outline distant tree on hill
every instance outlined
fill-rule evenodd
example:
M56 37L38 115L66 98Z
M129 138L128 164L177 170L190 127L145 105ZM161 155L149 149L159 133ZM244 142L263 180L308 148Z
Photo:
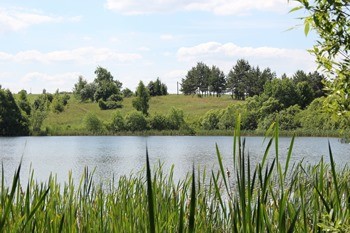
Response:
M218 67L214 66L213 65L210 71L209 86L209 93L214 92L218 98L222 93L226 92L225 91L226 85L226 78L224 73Z
M82 101L86 101L86 99L82 99L82 91L86 86L89 83L82 77L84 76L79 76L78 81L74 86L73 91L74 96L78 99Z
M246 95L246 88L247 82L249 78L251 67L248 61L241 59L239 60L238 60L236 64L231 70L228 75L227 85L228 87L231 91L231 97L240 100L244 100Z
M150 95L148 90L145 86L142 81L140 81L136 91L135 93L136 97L133 101L132 103L134 108L138 111L141 111L144 115L148 115L149 103Z
M149 89L150 96L159 96L166 95L168 94L167 90L167 86L163 83L161 82L159 78L157 78L156 81L150 81L148 85L147 84L148 91Z
M201 94L207 94L209 93L209 89L211 72L210 68L205 64L201 62L199 62L198 64L189 71L188 72L185 79L182 79L182 86L181 90L185 95L196 94L196 93Z
M121 91L122 85L120 81L114 79L110 72L106 69L100 66L96 68L95 73L96 77L92 83L88 83L84 80L82 76L79 76L78 82L74 86L73 92L77 99L81 100L83 102L89 100L98 102L101 109L113 109L122 107L121 103L123 99L123 95Z

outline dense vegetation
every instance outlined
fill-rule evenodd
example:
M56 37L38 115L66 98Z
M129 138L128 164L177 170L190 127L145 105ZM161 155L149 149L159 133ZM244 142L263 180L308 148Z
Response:
M33 134L48 135L78 135L101 134L119 135L140 134L182 134L191 135L196 134L225 135L230 134L238 114L242 114L242 129L252 134L262 134L274 121L279 121L281 131L296 132L301 135L327 135L348 137L347 132L349 125L344 118L334 118L332 113L324 109L324 103L327 99L324 87L326 81L323 75L316 72L306 74L305 72L299 70L291 78L284 76L278 79L268 68L261 73L258 68L251 67L247 61L239 60L230 72L227 78L240 76L234 82L243 84L236 86L245 87L242 91L246 95L236 97L235 91L225 94L204 89L195 95L174 95L152 96L150 92L163 94L154 90L165 90L164 84L158 79L145 86L141 80L134 94L128 89L120 90L122 84L114 80L108 71L99 66L95 72L97 76L91 86L101 87L88 98L83 97L86 89L90 85L80 76L74 88L73 95L57 92L53 94L48 93L44 90L41 95L29 95L24 91L19 92L16 97L21 114L27 121L28 130L19 135ZM197 76L192 72L206 66L202 62L188 72L198 81L206 76ZM107 106L117 106L118 110L111 109ZM255 86L257 79L262 82ZM252 83L248 90L247 83Z
M273 127L273 135L260 162L253 165L241 139L239 126L235 128L235 133L232 163L223 164L219 148L216 153L220 170L207 172L201 168L184 179L175 181L173 175L173 166L167 174L160 166L152 173L146 151L146 171L128 176L123 176L116 180L112 179L106 183L94 182L92 173L86 168L80 182L76 183L71 177L63 184L58 183L53 175L46 183L37 183L31 174L27 184L20 184L20 165L14 176L12 186L7 186L4 181L4 168L1 169L0 204L0 232L175 232L328 232L350 232L350 208L349 204L350 172L348 167L338 170L334 162L331 149L329 146L330 165L325 164L322 158L317 165L309 165L304 163L290 164L292 154L294 138L292 138L287 156L278 153L278 124ZM269 158L269 151L274 150L275 158Z

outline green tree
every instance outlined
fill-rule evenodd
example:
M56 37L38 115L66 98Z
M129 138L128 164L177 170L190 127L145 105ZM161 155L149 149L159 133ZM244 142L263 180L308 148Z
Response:
M31 112L31 107L27 97L27 92L25 90L21 90L18 94L19 94L19 99L18 104L19 108L25 112L27 116L29 116Z
M246 88L247 82L251 68L251 67L247 60L239 59L236 64L230 71L228 75L227 82L227 86L230 91L231 89L231 97L240 100L244 100L246 96Z
M94 100L98 102L101 110L108 109L113 109L122 107L121 101L123 100L123 96L121 92L122 84L122 83L114 79L110 72L106 69L101 67L97 67L95 71L96 77L94 81L95 84L96 82L96 89L94 95Z
M211 91L217 94L215 95L218 97L223 93L225 92L226 84L226 78L224 73L218 67L214 66L212 66L210 73L210 78L209 83L210 91Z
M22 115L20 110L16 103L16 102L11 92L8 90L1 89L0 85L0 136L23 136L29 134L29 128L28 119Z
M148 85L147 84L148 91L149 89L150 96L159 96L166 95L168 94L167 90L167 86L163 83L161 82L159 78L157 78L156 81L150 81Z
M80 97L82 102L89 100L92 102L95 100L94 98L97 87L98 86L94 83L89 83L84 86L84 87L80 92Z
M181 90L185 95L195 94L198 92L202 94L208 94L209 90L210 80L211 71L209 67L205 64L203 62L199 62L198 64L189 71L188 72L185 79L182 79Z
M79 76L78 81L75 85L74 83L73 93L76 98L77 99L82 100L81 95L81 91L85 88L88 83L87 82L83 77L84 76Z
M301 9L306 10L307 14L303 19L305 28L304 29L306 36L309 32L311 28L318 34L319 38L311 51L315 56L318 63L328 74L332 81L327 83L328 96L325 102L325 107L331 112L333 112L335 117L342 117L349 121L350 117L350 59L350 2L347 0L312 0L294 0L300 3L300 5L290 11L300 10Z
M282 78L284 79L274 79L271 81L266 83L264 87L264 94L269 97L273 97L274 99L278 100L279 103L283 105L284 108L288 108L288 107L299 103L300 93L298 92L295 84L291 79L287 78Z
M138 111L141 111L144 115L148 115L149 104L150 96L148 89L145 86L142 81L140 81L136 91L135 93L136 97L133 101L132 103L134 108Z
M122 95L123 93L124 98L128 98L133 96L133 92L128 88L126 88L122 90Z

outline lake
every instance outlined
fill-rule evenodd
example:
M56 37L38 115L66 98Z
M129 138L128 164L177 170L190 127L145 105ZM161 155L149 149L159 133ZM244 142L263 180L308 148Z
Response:
M150 161L153 166L160 162L164 164L164 170L168 171L173 163L175 167L174 173L176 179L184 177L187 172L191 171L193 163L196 168L217 169L218 165L216 156L215 143L217 143L224 160L224 166L230 168L232 163L233 138L222 136L151 136L147 137L135 136L69 136L65 137L0 137L0 160L3 164L5 172L5 179L7 184L11 183L13 174L23 156L21 180L25 182L28 178L30 168L34 168L34 178L39 181L46 181L51 173L56 174L59 182L67 181L69 171L71 171L76 182L81 176L85 166L91 170L95 169L95 180L106 181L113 176L117 177L140 171L145 167L146 146L148 146ZM336 138L301 137L295 139L292 157L292 162L297 162L304 159L305 163L317 163L323 155L325 160L329 162L328 141L330 142L336 163L342 166L350 161L350 144L341 144ZM252 163L260 161L267 144L263 137L246 137L246 151L250 154ZM281 161L285 158L292 138L280 137L279 142L279 148ZM269 158L274 158L274 147L272 147Z

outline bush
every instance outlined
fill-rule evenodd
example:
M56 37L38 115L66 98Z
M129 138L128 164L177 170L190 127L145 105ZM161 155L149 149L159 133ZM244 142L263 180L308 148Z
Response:
M104 101L101 99L98 101L99 107L102 110L114 109L121 108L124 106L119 102L111 101Z
M263 130L267 130L271 125L273 122L278 121L279 123L279 129L284 130L294 130L301 127L300 121L298 119L297 114L299 114L301 110L299 105L293 105L286 109L281 111L278 113L273 113L264 118L263 120L259 122L259 124L258 128Z
M63 101L60 97L59 95L55 95L55 96L51 104L51 108L54 113L59 113L64 111L64 106Z
M155 114L150 120L150 125L151 129L158 130L165 130L169 129L169 122L166 116L158 114Z
M103 124L101 120L94 114L93 113L89 113L85 116L84 121L85 127L88 131L93 133L95 134L103 132Z
M113 132L117 132L126 130L125 129L125 122L124 118L121 113L122 112L116 111L113 117L112 121L110 125L110 130Z
M170 130L179 130L184 123L185 125L184 115L183 111L174 107L172 107L168 115L169 127Z
M122 90L122 93L125 98L128 98L133 96L133 93L130 89L126 88Z
M220 111L216 110L210 110L202 117L201 121L201 125L204 130L211 130L218 129L219 127L219 122L221 114Z
M134 111L125 116L127 117L125 119L125 124L126 130L133 131L131 132L138 131L143 131L147 130L147 121L145 117L141 112Z
M219 121L218 125L219 129L227 130L228 129L233 129L235 124L236 116L235 109L234 105L231 105L227 107L227 108L222 111Z
M65 107L67 105L69 100L70 100L70 95L69 95L66 93L65 93L62 98L62 102Z

